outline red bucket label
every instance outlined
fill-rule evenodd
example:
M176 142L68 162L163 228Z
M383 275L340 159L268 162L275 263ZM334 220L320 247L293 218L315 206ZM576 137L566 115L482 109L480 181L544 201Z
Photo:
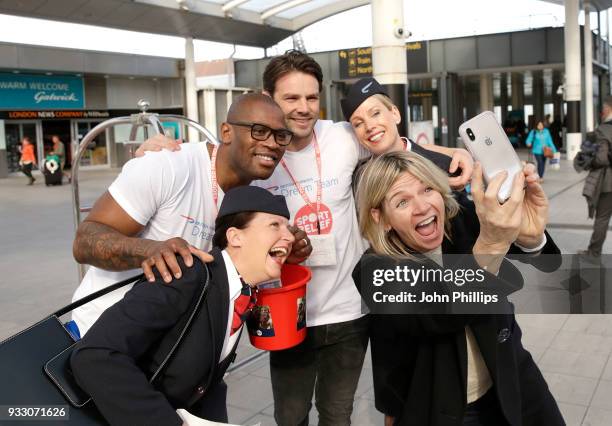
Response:
M304 297L302 297L297 299L297 330L300 330L306 327L306 302Z
M250 317L247 323L249 334L260 337L271 337L275 336L274 328L270 306L266 305L256 305L253 309Z

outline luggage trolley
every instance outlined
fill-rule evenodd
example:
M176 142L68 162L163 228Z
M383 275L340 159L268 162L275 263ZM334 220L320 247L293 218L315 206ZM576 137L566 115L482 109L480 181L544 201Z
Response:
M94 141L96 137L104 131L114 126L122 124L132 124L129 140L123 143L135 146L143 143L136 140L139 128L143 128L144 140L149 139L149 129L152 129L153 135L160 134L165 134L162 122L177 122L187 127L188 130L195 129L199 134L203 134L207 142L218 144L217 140L211 132L197 122L181 115L151 113L147 111L150 105L149 101L143 100L138 100L138 106L141 112L129 116L113 118L105 121L96 126L87 133L79 145L76 153L72 159L72 192L73 212L75 232L81 221L81 213L85 213L90 211L92 207L81 207L80 202L79 183L78 176L80 161L89 145ZM79 283L85 275L85 265L78 264L78 273ZM133 158L134 149L130 149L130 153Z

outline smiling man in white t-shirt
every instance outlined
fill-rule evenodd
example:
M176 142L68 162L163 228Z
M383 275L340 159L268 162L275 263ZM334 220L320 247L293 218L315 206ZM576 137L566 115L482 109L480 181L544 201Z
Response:
M306 340L295 348L270 353L271 376L274 399L274 417L279 426L307 425L313 392L319 416L319 425L349 425L353 402L368 342L368 321L362 310L361 299L351 278L351 272L365 249L364 241L360 236L351 184L353 173L360 159L368 157L370 153L360 147L349 123L319 119L322 76L321 67L308 55L293 50L283 55L272 59L266 68L263 78L264 89L280 106L284 114L287 127L294 133L294 137L279 165L268 180L253 183L285 197L291 214L291 222L306 232L311 240L313 252L306 264L312 267L312 281L307 285L306 316L308 330Z
M206 261L212 258L205 252L211 249L217 210L226 191L236 186L247 185L253 180L268 178L284 154L285 146L278 144L291 141L291 134L285 127L282 112L268 96L247 94L236 99L230 108L226 122L222 124L220 134L221 144L217 147L210 144L186 144L177 152L150 152L146 155L129 161L109 188L96 202L91 212L79 227L73 246L74 257L80 263L92 265L73 296L76 300L114 283L144 271L149 280L153 280L152 268L158 269L165 282L170 283L173 277L180 278L181 274L175 255L180 255L188 267L192 265L192 254ZM83 336L104 310L122 298L129 288L124 287L91 302L73 312L73 318ZM297 247L291 258L294 263L303 260L309 253L305 232L296 233ZM264 140L252 123L258 123L271 130Z

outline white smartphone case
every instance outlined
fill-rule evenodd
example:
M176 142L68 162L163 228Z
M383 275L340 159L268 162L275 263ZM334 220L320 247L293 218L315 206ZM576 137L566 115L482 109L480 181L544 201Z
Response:
M462 124L459 128L459 134L467 149L475 159L481 163L485 180L487 184L501 171L505 170L509 173L498 193L498 199L501 204L510 197L514 178L516 174L521 172L523 167L518 156L502 128L497 121L493 112L485 111Z

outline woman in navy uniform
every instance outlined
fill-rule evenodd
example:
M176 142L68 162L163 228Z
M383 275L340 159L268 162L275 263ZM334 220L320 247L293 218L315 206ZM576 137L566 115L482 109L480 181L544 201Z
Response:
M175 410L186 409L193 415L210 420L228 422L225 403L226 387L222 379L227 368L234 358L242 324L254 302L256 284L280 278L282 264L290 253L294 238L288 227L289 212L283 196L274 196L262 188L242 186L226 192L219 211L211 254L215 260L205 265L195 258L193 267L188 268L181 264L182 277L167 285L157 273L155 282L140 281L117 303L106 310L74 349L71 363L77 383L92 396L93 401L106 420L113 425L182 425L184 421ZM185 323L196 298L200 295L206 279L206 267L210 272L210 284L204 301L177 350L159 380L151 384L148 379L165 358Z

